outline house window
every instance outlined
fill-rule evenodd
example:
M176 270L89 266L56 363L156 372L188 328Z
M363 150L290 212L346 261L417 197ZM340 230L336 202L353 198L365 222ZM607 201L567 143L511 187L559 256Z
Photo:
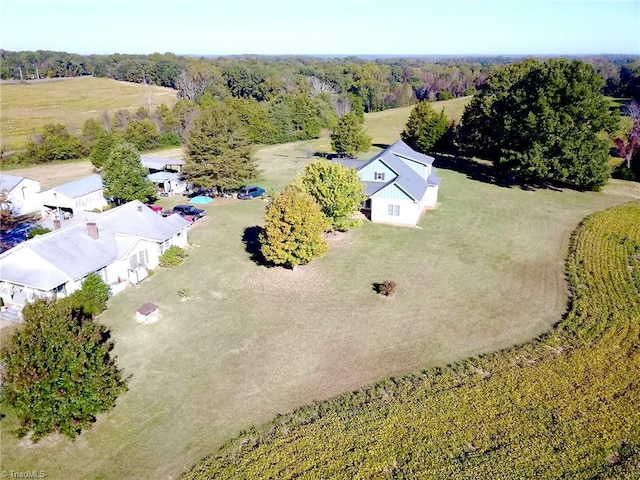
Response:
M383 172L375 172L374 175L374 180L379 180L384 181L385 177L385 173Z
M389 204L388 207L388 216L399 216L400 214L400 205L395 205Z

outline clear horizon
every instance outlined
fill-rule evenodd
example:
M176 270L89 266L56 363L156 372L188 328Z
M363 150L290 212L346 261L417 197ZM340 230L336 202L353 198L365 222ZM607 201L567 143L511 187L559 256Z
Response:
M181 2L172 0L3 0L0 6L0 41L3 49L13 51L51 50L79 54L146 54L171 52L177 55L214 56L246 55L410 57L415 56L529 56L640 55L640 2L636 0L491 0L464 0L440 1L397 0L393 2L377 0L312 0L303 2L291 0L258 1L254 0L185 0Z

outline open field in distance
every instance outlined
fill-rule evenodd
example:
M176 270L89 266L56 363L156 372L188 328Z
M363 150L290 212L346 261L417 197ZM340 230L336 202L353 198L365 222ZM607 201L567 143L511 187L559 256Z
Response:
M14 83L1 83L0 110L1 114L0 125L0 146L6 151L22 147L31 135L39 132L46 124L57 123L65 125L71 133L77 134L81 131L83 123L90 118L99 119L105 111L110 114L118 110L124 109L134 111L141 107L148 108L147 90L150 94L152 112L159 104L167 104L170 108L177 100L177 91L169 88L116 81L111 79L90 77L89 78L53 79L47 81Z

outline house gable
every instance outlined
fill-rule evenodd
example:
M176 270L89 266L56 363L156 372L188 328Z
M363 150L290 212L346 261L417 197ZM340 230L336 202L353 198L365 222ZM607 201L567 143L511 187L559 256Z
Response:
M399 174L395 171L380 158L376 158L364 165L359 171L359 175L362 181L367 182L376 182L387 183L395 179Z
M394 182L393 182L379 190L370 197L378 199L397 200L404 200L415 201L413 202L420 200L413 197L405 190L401 186Z

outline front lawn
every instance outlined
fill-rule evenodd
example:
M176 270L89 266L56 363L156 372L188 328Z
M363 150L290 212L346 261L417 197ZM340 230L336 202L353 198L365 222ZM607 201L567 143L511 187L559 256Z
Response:
M183 266L158 272L143 283L112 299L101 319L112 331L118 363L131 378L129 391L119 398L116 408L74 442L61 438L48 438L35 445L9 436L15 425L11 412L2 408L2 468L6 470L44 470L49 478L173 478L244 429L308 403L367 385L390 375L407 373L526 341L559 321L567 305L563 268L569 235L585 215L640 196L638 185L613 180L603 193L512 190L469 179L460 173L442 168L441 207L425 214L418 229L369 224L330 240L330 254L294 271L256 266L242 242L246 229L263 223L266 201L214 201L189 233L193 245ZM259 151L265 187L278 189L308 161L298 154L305 144L291 144ZM135 309L148 301L160 306L160 322L149 325L135 323ZM373 290L373 283L391 279L399 284L392 298L383 298ZM189 289L191 296L181 301L178 290Z

